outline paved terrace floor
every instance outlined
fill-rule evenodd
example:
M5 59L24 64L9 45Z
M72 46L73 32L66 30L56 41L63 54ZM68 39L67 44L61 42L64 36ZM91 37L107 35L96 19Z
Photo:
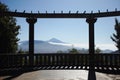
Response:
M10 78L10 76L4 76L0 77L0 80L87 80L88 75L88 71L84 70L40 70L38 71L28 72L20 75L14 78ZM120 80L120 75L110 75L96 72L96 74L97 80Z

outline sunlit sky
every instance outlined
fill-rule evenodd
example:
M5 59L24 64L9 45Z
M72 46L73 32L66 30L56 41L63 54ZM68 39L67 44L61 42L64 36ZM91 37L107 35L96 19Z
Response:
M16 8L18 10L16 11L22 12L25 10L26 12L30 12L37 13L38 11L42 13L44 13L47 11L48 13L52 13L54 10L56 13L60 13L62 10L64 13L68 13L70 10L71 12L72 13L76 13L74 12L78 11L82 14L85 10L88 14L89 13L93 10L93 12L98 12L99 9L101 12L105 12L108 8L109 11L114 11L116 7L120 12L120 0L0 0L1 2L7 4L10 10L15 11ZM39 18L41 19L38 19L36 24L35 25L35 40L48 40L52 38L56 38L65 42L74 44L76 46L85 47L83 48L88 48L88 28L88 24L86 23L86 19L64 19L58 19L60 18L54 19L45 19ZM116 18L120 21L120 17L108 17L106 18L99 18L95 24L95 45L101 49L109 49L116 50L116 48L114 45L114 43L110 38L115 31L114 32L115 18ZM28 26L29 26L25 19L26 18L17 18L17 24L21 26L20 34L18 36L20 39L20 41L28 40Z

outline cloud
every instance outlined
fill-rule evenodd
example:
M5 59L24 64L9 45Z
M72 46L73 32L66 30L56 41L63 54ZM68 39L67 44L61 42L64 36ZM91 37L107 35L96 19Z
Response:
M95 48L99 48L103 50L108 49L113 50L117 50L116 46L113 44L97 44L96 43ZM85 44L81 43L83 44L77 43L73 43L73 46L76 47L84 48L88 49L89 48L89 44L83 43Z
M74 43L70 44L60 43L55 43L49 42L52 44L59 45L68 46L75 47L88 49L89 47L89 43ZM113 50L113 51L117 50L116 46L113 44L97 44L96 43L95 48L100 48L102 50L107 50L105 49Z
M105 49L116 50L117 50L116 46L113 44L96 44L96 47L98 47L103 50Z

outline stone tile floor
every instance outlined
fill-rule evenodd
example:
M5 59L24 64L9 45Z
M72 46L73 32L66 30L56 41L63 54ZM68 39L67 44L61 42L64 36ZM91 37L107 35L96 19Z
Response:
M12 79L10 79L11 80L87 80L88 78L88 71L84 70L38 70L40 71L35 71L22 74L17 77L16 77ZM96 72L96 74L97 80L120 80L120 75L109 75L101 73ZM9 79L8 79L6 78L10 76L2 76L4 77L0 77L0 80L9 80Z

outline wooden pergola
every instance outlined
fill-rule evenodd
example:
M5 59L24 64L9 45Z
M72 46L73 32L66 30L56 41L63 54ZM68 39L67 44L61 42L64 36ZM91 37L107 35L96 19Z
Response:
M95 68L94 65L95 67L94 60L95 47L94 32L94 25L98 18L111 17L116 16L120 16L120 11L114 10L116 11L110 11L102 12L98 11L97 13L93 13L93 11L90 12L92 13L85 13L87 12L79 13L78 11L75 13L63 13L63 11L60 13L55 13L55 11L52 13L39 13L41 12L35 13L25 13L25 10L24 12L20 12L14 11L16 12L8 11L0 11L0 17L6 16L10 16L17 17L26 18L27 23L28 21L29 27L29 50L30 60L30 64L32 64L33 66L34 62L34 56L33 58L34 54L34 25L37 21L37 18L85 18L87 23L88 23L89 27L89 55L88 53L89 57L89 73L88 80L96 80L94 68Z

